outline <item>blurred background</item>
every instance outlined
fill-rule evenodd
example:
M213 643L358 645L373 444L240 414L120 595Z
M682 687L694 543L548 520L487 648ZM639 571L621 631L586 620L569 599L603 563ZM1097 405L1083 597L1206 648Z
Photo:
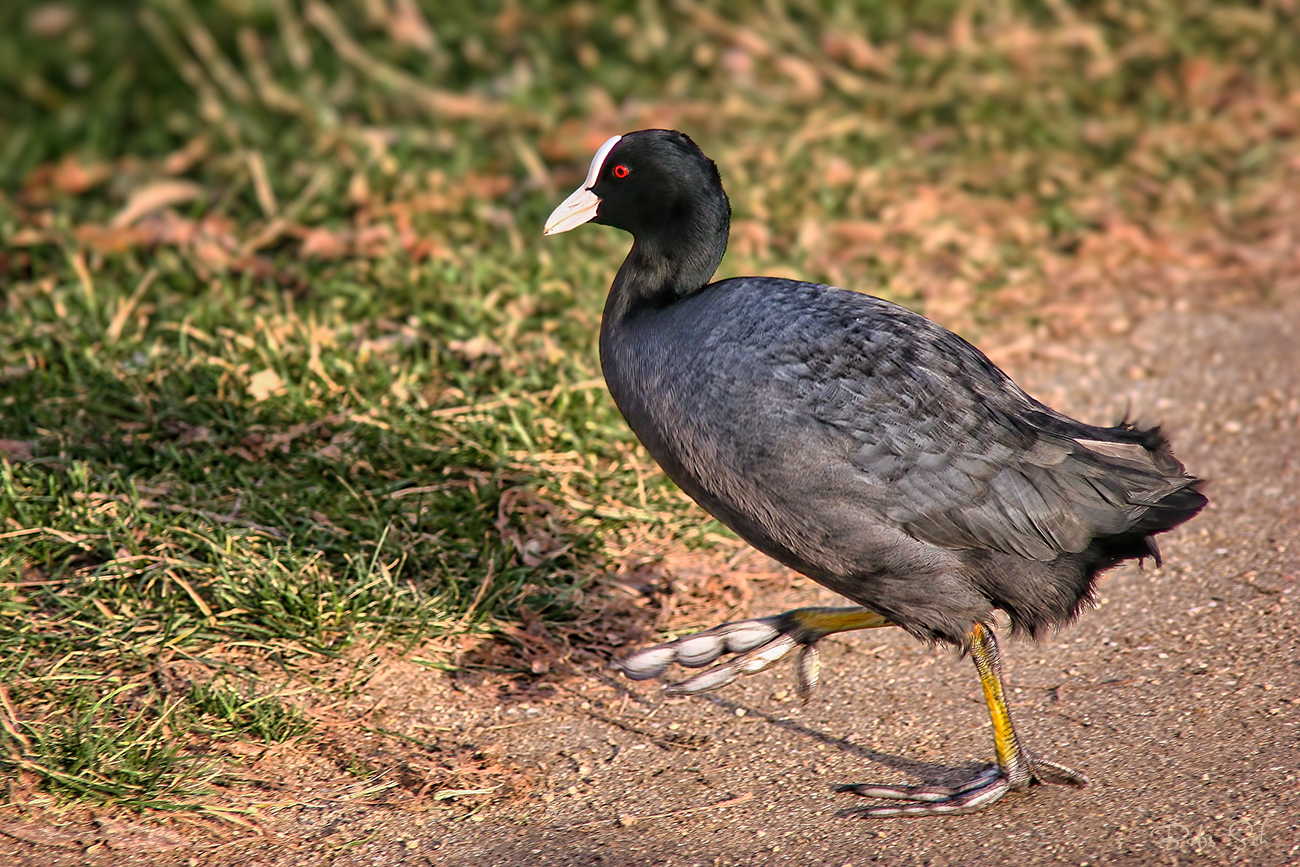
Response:
M607 228L542 239L544 217L584 175L593 152L608 136L647 126L684 129L718 162L735 212L730 248L719 274L797 275L887 297L922 311L1011 365L1095 334L1122 335L1153 310L1252 303L1295 288L1300 270L1300 3L933 0L911 3L830 0L444 3L430 0L164 0L110 3L15 0L0 8L0 700L0 757L14 803L73 796L143 807L197 808L223 777L194 745L309 737L323 707L369 675L382 648L419 647L428 666L546 676L649 636L684 610L731 609L749 599L742 579L674 580L673 562L738 555L740 545L667 484L625 428L604 391L594 347L601 305L629 238ZM452 657L466 635L496 636L469 656Z

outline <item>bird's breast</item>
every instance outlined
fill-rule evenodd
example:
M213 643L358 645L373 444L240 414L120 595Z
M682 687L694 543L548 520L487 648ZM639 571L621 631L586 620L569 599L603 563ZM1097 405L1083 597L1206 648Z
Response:
M848 458L844 438L798 408L784 384L768 375L765 367L740 346L720 353L706 350L704 344L690 346L646 338L629 341L602 340L602 365L611 394L635 435L668 476L695 501L756 548L799 571L815 576L842 572L847 566L834 557L847 536L857 534L871 522L862 520L875 511L869 490ZM837 534L841 545L831 544Z

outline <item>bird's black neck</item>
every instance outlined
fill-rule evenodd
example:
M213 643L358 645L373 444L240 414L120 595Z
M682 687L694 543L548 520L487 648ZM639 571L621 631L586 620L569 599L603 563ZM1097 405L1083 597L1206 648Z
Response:
M729 209L724 196L720 203L711 202L693 213L651 233L638 233L630 250L611 287L605 310L606 320L620 321L640 310L661 308L698 291L708 283L725 253L729 229Z

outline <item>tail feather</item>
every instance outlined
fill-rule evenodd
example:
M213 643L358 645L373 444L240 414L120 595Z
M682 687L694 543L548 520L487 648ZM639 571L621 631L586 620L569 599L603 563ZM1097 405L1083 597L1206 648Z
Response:
M1095 539L1093 545L1099 557L1098 569L1106 569L1128 559L1152 557L1158 567L1163 562L1154 535L1170 530L1195 516L1207 505L1208 499L1199 489L1204 481L1191 477L1185 477L1185 483L1148 506L1143 507L1136 521L1121 533Z
M1188 474L1183 465L1174 455L1166 436L1158 426L1141 428L1126 419L1113 428L1094 428L1095 439L1076 438L1076 442L1093 452L1096 459L1108 469L1123 488L1131 510L1131 517L1118 532L1095 537L1087 553L1098 571L1112 567L1125 560L1152 557L1158 566L1163 562L1154 535L1170 530L1192 518L1204 508L1208 501L1201 489L1204 481Z
M1208 501L1201 489L1205 482L1188 474L1174 455L1159 428L1142 429L1126 422L1114 428L1076 428L1067 436L1085 451L1070 455L1077 463L1077 478L1096 490L1090 501L1106 505L1092 508L1094 533L1082 552L1064 552L1051 562L1034 561L1010 554L985 552L978 562L979 585L995 605L1009 614L1013 629L1038 637L1049 627L1069 623L1094 598L1097 574L1126 560L1151 558L1160 566L1162 559L1155 537L1189 520L1204 508Z

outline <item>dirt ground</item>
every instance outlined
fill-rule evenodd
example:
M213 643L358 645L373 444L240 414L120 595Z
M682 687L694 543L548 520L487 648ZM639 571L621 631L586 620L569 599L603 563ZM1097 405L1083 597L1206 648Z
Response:
M1300 302L1273 308L1153 316L1120 339L999 360L1038 397L1080 418L1109 423L1130 411L1139 422L1161 421L1190 471L1210 479L1211 508L1182 530L1163 537L1164 568L1125 566L1102 579L1100 605L1074 626L1043 642L1003 641L1013 711L1031 750L1089 774L1094 785L1081 791L1046 786L1008 798L985 813L945 818L870 820L836 818L855 798L833 792L840 783L942 781L984 763L991 754L991 730L973 666L948 652L926 649L898 630L879 630L826 641L822 689L801 708L784 665L703 698L664 699L653 685L630 685L596 669L523 694L481 679L470 686L411 662L395 662L367 685L365 697L385 706L384 728L410 734L451 732L510 775L482 777L482 793L441 800L291 799L260 811L256 827L141 827L124 822L48 828L18 820L0 823L0 863L19 865L128 864L387 865L695 865L1202 864L1300 865L1300 427ZM747 610L757 617L797 604L838 604L830 594L753 556L740 559L759 589Z

